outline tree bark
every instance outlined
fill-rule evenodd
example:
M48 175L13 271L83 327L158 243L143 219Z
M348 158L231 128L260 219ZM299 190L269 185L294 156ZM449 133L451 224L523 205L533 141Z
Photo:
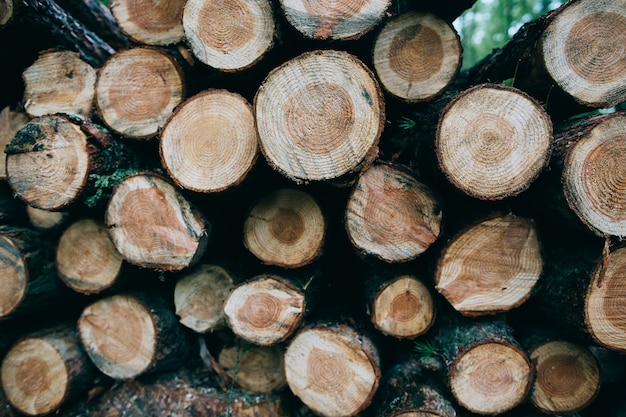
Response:
M408 12L386 22L376 37L373 52L373 62L377 76L385 90L397 98L409 102L427 102L440 95L450 85L460 69L462 56L462 48L460 39L455 29L444 20L432 14L413 12Z
M377 349L367 336L344 324L316 324L300 330L290 342L285 353L285 371L288 384L292 392L318 415L325 416L354 416L368 407L379 385L380 373L380 361Z
M331 180L358 172L375 157L385 118L382 92L373 74L359 59L345 52L329 50L309 51L290 60L273 70L263 82L256 93L254 105L262 152L271 165L285 176L296 182Z
M49 414L86 393L92 385L97 373L81 345L75 327L63 327L58 329L48 329L38 333L26 335L16 342L6 354L2 362L2 386L11 405L22 413L33 416Z
M204 253L208 239L210 226L206 223L200 214L170 182L161 176L149 173L139 173L125 178L114 188L106 210L105 222L112 240L116 248L126 261L140 267L173 271L180 270L195 264Z
M151 45L170 45L182 42L184 35L182 17L185 1L180 0L157 3L150 1L142 1L136 2L125 0L116 0L109 3L110 10L121 30L129 36L134 42Z
M168 369L174 369L182 364L189 352L188 340L177 320L172 307L160 295L143 292L119 294L98 300L85 308L78 321L81 340L89 357L100 371L112 378L120 380L128 380L150 372L162 372Z

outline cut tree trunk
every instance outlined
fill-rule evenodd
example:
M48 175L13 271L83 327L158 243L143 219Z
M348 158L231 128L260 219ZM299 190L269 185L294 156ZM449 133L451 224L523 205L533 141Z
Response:
M266 0L255 0L251 1L231 0L220 2L216 2L204 0L188 0L184 6L182 21L186 41L189 45L194 56L203 63L213 68L223 71L239 71L249 68L259 61L269 49L273 48L276 31L274 19L274 13L271 3Z
M309 264L321 256L325 238L326 228L326 222L325 217L315 199L305 191L291 188L275 190L259 200L253 207L247 216L244 224L243 241L246 248L254 255L265 264L288 268L298 268Z
M189 352L189 343L179 323L169 302L165 302L162 296L143 292L137 293L117 294L95 302L85 308L77 321L81 339L87 353L97 368L103 373L114 379L123 380L131 379L147 373L174 369L182 364Z
M384 101L380 87L373 74L358 58L345 52L330 50L318 50L304 53L290 60L273 70L263 82L256 93L254 105L262 152L271 165L289 179L299 182L336 179L342 176L356 173L375 158L384 122Z
M176 60L162 49L147 47L136 47L120 51L111 56L99 71L96 83L96 104L98 112L106 125L123 136L136 139L147 139L155 136L176 107L181 103L185 95L184 75Z
M0 154L3 156L6 148L17 132L27 124L30 120L29 116L22 111L14 111L9 107L5 107L0 113ZM0 180L3 180L7 178L6 169L6 157L1 157L0 158Z
M358 39L371 30L383 19L385 12L390 4L390 0L364 0L357 2L352 2L348 0L344 0L333 2L326 0L305 1L299 0L280 0L282 11L289 23L303 35L309 38L323 40L351 40Z
M25 112L34 117L58 113L64 113L87 118L91 116L94 104L96 72L89 64L82 60L77 53L70 51L53 50L42 53L34 63L27 68L22 75L25 87L23 99Z
M241 183L255 164L258 154L258 137L252 108L245 98L238 94L223 90L212 89L202 92L187 100L177 108L164 125L159 141L161 159L171 178L181 187L198 192L218 192L235 186Z
M290 338L302 322L308 307L306 289L286 278L273 274L263 274L236 286L227 297L224 303L224 314L230 329L237 335L247 341L263 346L275 345Z
M110 10L120 28L131 39L136 42L151 45L169 45L181 42L184 36L182 17L185 1L178 0L163 2L145 1L115 0L110 2Z
M379 385L380 373L380 361L377 348L366 335L345 324L316 324L300 330L290 342L285 353L285 371L288 385L292 392L315 413L322 416L354 416L368 407Z
M181 276L176 283L174 293L174 301L177 315L180 319L180 323L198 333L206 333L221 329L226 326L226 320L223 309L224 303L234 286L233 275L219 264L203 264L198 266Z
M97 371L82 347L75 327L64 327L59 329L48 329L39 333L26 335L13 345L4 357L1 370L2 386L11 405L22 413L33 416L49 414L57 410L64 404L71 402L87 392L93 384Z
M469 319L454 313L438 318L437 329L432 334L435 352L441 356L447 366L448 384L455 398L461 406L474 413L484 415L496 415L513 409L525 401L530 392L535 376L535 370L527 355L513 336L513 329L502 316L486 319Z
M530 219L509 214L495 216L478 222L458 233L449 241L439 255L435 273L435 287L457 311L467 316L489 315L508 311L521 305L528 299L542 274L544 263L541 247L534 222Z
M49 231L57 229L66 224L70 217L70 213L66 212L52 211L39 209L28 205L26 205L26 211L30 224L35 228L42 231Z
M92 219L86 218L74 222L64 230L58 242L56 250L56 267L59 278L69 287L75 291L86 294L96 294L114 285L122 270L123 259L111 241L107 229L102 222L98 222Z
M411 261L424 252L439 237L443 213L439 197L430 187L417 180L408 168L398 165L378 163L367 167L359 178L348 199L345 217L346 229L350 240L354 246L363 256L376 258L390 263Z
M377 35L373 51L373 62L376 73L385 90L396 97L409 102L422 102L429 101L440 95L452 82L461 67L462 49L460 38L452 25L432 14L413 12L408 12L388 21Z
M140 173L124 178L114 189L106 209L105 222L115 247L127 262L141 267L162 270L180 270L195 264L204 253L208 239L209 227L200 214L168 180L155 174L147 173Z
M541 105L521 90L495 84L482 84L463 91L450 101L442 111L437 127L435 149L441 169L451 183L471 197L488 200L496 200L514 196L527 189L547 165L551 154L552 134L552 124L550 118Z
M424 334L429 330L435 321L436 313L435 302L427 285L412 273L382 270L376 273L371 273L365 283L368 313L375 328L384 334L400 339L412 339Z

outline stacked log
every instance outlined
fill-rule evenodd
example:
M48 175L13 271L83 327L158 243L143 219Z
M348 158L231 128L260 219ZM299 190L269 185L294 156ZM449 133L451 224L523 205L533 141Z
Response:
M0 111L0 146L6 156L0 175L0 353L2 360L0 408L6 414L77 416L117 415L252 416L420 416L565 414L604 410L602 388L623 387L626 368L604 364L607 352L619 356L626 352L623 275L626 260L623 186L626 113L615 106L626 100L624 41L626 0L574 0L523 26L509 42L469 70L461 70L462 44L451 22L475 1L444 1L412 7L404 2L368 0L359 3L289 0L153 2L114 0L107 8L92 0L0 1L0 39L31 33L7 47L19 68L20 95Z

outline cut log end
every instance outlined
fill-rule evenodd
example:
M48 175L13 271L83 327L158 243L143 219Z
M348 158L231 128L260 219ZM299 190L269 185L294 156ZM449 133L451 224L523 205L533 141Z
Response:
M541 275L544 264L536 229L532 220L512 215L507 215L482 221L462 232L453 238L441 254L435 274L435 283L437 291L441 293L456 310L467 316L493 314L510 310L520 305L527 300Z
M289 268L297 268L311 263L321 254L326 228L326 223L323 213L315 200L308 193L295 189L280 189L261 199L251 210L244 224L244 243L247 249L265 264Z
M90 157L87 147L87 137L79 128L64 117L50 115L36 118L32 120L16 133L6 149L7 156L6 160L8 181L17 196L31 206L46 210L59 210L75 201L83 190L88 178Z
M180 270L192 265L203 255L208 239L207 226L197 211L193 209L188 201L178 192L174 186L160 176L152 174L136 174L126 178L115 187L106 210L105 221L114 245L126 261L141 267L166 270Z
M434 323L435 315L435 305L429 290L424 284L413 276L403 275L391 281L380 290L374 299L372 306L371 318L374 326L387 335L399 338L413 338L425 333Z
M160 152L163 164L174 181L184 188L198 192L218 192L241 183L256 161L258 153L258 135L255 124L252 108L244 98L237 94L222 90L209 90L193 97L182 104L166 123L160 137Z
M86 118L91 115L95 93L96 71L86 62L81 59L78 53L70 51L50 51L42 53L32 65L25 69L22 75L24 83L24 94L23 98L25 111L31 116L35 117L49 114L62 113L77 115Z
M119 0L110 3L111 12L122 31L136 42L151 45L169 45L178 43L183 40L184 34L182 23L182 13L186 1L180 0L163 2Z
M626 168L623 163L622 156L626 150L626 113L618 112L607 116L580 139L571 149L566 158L563 173L563 183L565 195L570 206L583 222L599 235L626 236L626 199L622 179L626 174Z
M35 228L43 230L53 230L63 225L70 216L67 212L52 211L39 209L28 205L26 207L26 212L30 222Z
M15 14L14 0L0 0L0 28L6 26L12 19Z
M287 381L291 391L317 414L330 417L354 416L368 406L379 384L380 372L379 365L370 352L366 351L366 346L351 328L314 327L300 332L290 343L285 354L285 369Z
M233 289L233 290L224 303L224 314L230 327L234 333L243 339L262 346L273 345L285 340L293 333L300 323L304 314L306 306L305 295L300 289L278 278L269 275L258 277Z
M189 44L194 55L203 63L219 70L228 71L237 71L245 69L256 63L273 46L276 28L271 3L264 0L245 1L237 0L232 0L225 2L215 2L204 0L190 0L185 3L182 21L186 40Z
M455 397L462 406L475 413L486 415L493 415L502 413L515 407L524 401L530 390L534 376L534 370L526 354L518 348L507 343L488 342L473 346L464 353L458 356L450 371L450 386Z
M497 200L517 195L528 188L547 164L551 153L552 137L552 123L548 115L538 102L520 90L496 84L484 84L469 88L458 95L449 103L443 111L437 127L436 142L436 153L441 169L451 183L470 196L486 200Z
M284 371L284 348L280 346L267 347L244 343L237 343L236 345L222 349L219 354L218 361L220 366L230 378L234 380L235 384L244 391L253 394L257 393L268 394L279 392L287 386Z
M254 105L262 152L271 165L287 177L298 182L335 179L349 173L354 173L375 156L384 121L384 104L380 87L371 71L357 58L345 52L326 50L304 53L273 70L257 91Z
M59 277L72 289L85 294L98 293L112 286L119 275L124 260L111 241L106 226L91 219L84 219L75 222L65 230L59 240L56 252L56 266Z
M409 173L397 167L384 164L377 164L369 167L360 177L349 199L346 211L346 228L350 239L356 248L366 255L374 256L388 262L404 262L414 259L423 252L438 238L441 229L442 213L440 201L428 186L418 181Z
M136 47L130 49L122 50L111 56L100 70L96 84L96 103L98 111L104 122L113 130L129 138L143 139L155 136L175 108L183 100L185 89L182 71L174 59L157 48L147 47Z
M28 278L28 269L19 247L14 240L6 236L0 235L0 270L3 272L0 275L0 286L3 290L0 293L0 319L10 316L12 312L16 310L26 295Z
M384 88L396 97L411 102L420 102L429 101L441 94L452 81L460 69L462 52L460 39L455 29L448 23L433 14L410 12L400 16L386 24L376 38L373 54L376 72Z
M622 46L626 41L626 2L621 0L596 4L592 2L583 2L571 5L558 14L545 31L541 44L541 52L548 72L557 85L583 105L597 108L612 107L626 100L626 63Z
M223 311L224 302L234 286L233 280L230 274L220 266L207 264L202 265L180 278L176 284L174 294L174 301L177 315L183 325L199 333L204 333L225 327L225 317Z
M581 346L565 341L556 340L539 345L529 353L530 358L536 366L537 377L530 399L531 403L544 413L553 414L570 414L583 409L595 398L600 388L600 372L596 359L588 350Z
M0 111L0 157L0 180L3 180L7 178L6 169L6 157L4 157L4 151L15 135L16 133L30 121L30 117L26 113L19 111L13 111L8 107L6 107Z
M131 379L147 371L153 363L156 349L156 325L148 307L134 297L125 295L116 295L96 302L87 307L82 313L78 322L81 339L89 356L95 365L105 374L116 379Z

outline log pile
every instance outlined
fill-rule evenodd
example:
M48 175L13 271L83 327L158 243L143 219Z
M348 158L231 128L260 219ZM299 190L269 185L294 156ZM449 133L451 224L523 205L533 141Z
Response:
M619 393L626 383L625 246L626 113L621 110L626 97L626 0L574 0L522 26L508 43L471 68L461 71L462 43L451 22L475 1L399 2L378 0L348 1L111 1L108 8L96 0L0 0L0 53L7 92L1 98L0 147L4 153L0 167L0 415L117 416L442 416L617 415L626 411Z

